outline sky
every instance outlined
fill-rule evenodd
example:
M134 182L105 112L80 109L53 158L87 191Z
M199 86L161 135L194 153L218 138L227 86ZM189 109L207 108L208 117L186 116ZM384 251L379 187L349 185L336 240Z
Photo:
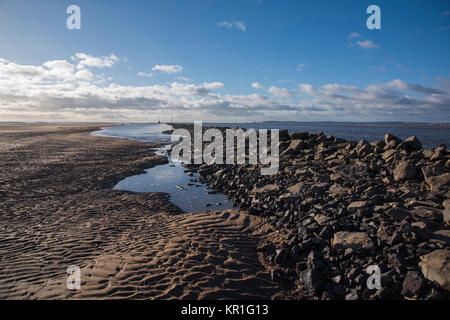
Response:
M450 122L450 0L391 0L387 1L323 0L309 1L289 0L114 0L66 1L0 0L0 121L103 121L136 122L169 121L171 112L174 121L232 122L259 121L377 121ZM366 11L371 4L380 7L381 29L368 29L366 22L370 15ZM80 9L80 29L68 29L66 8L76 4Z

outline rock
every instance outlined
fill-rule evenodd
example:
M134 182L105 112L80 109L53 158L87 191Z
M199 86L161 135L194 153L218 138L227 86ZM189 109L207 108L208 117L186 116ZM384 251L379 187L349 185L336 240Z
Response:
M422 172L424 176L426 182L429 183L428 180L429 178L433 176L437 176L445 173L445 171L441 163L439 162L436 163L428 166L426 166L422 168Z
M398 164L394 170L394 180L397 181L409 180L415 176L417 172L416 167L406 161L403 161Z
M420 141L416 136L412 136L412 137L407 138L404 142L399 145L399 148L404 149L408 151L418 151L422 149L422 145Z
M274 184L269 184L259 188L254 188L250 193L250 195L254 195L262 193L272 192L273 191L278 190L278 186Z
M369 203L366 201L356 201L351 203L347 206L347 210L350 210L348 211L364 208L369 206Z
M407 297L412 298L420 296L424 287L424 280L423 276L419 273L414 271L408 271L408 272L403 282L401 294Z
M314 215L314 220L320 225L322 226L326 224L330 219L329 217L323 214L319 214L315 216Z
M271 271L271 277L272 281L276 282L280 282L283 279L284 275L283 271L280 269L276 269Z
M291 248L290 253L290 257L291 261L295 263L301 260L301 249L298 245L295 245Z
M434 152L430 158L431 161L435 161L443 159L443 158L445 154L445 149L439 147L435 149Z
M304 186L304 184L305 183L301 182L299 183L298 183L287 188L288 191L293 194L298 195Z
M446 208L443 212L443 217L444 221L446 224L450 224L450 208Z
M443 229L445 230L440 230L436 231L431 235L430 240L437 241L441 242L447 246L450 246L450 230Z
M387 133L386 132L384 139L385 137L385 142L386 146L393 146L395 148L398 144L402 143L402 140L399 138L391 134Z
M383 160L386 160L390 158L398 152L394 149L392 149L387 151L383 153L382 152L382 156L381 154Z
M401 221L407 217L411 216L410 215L410 212L407 210L400 208L394 207L396 208L392 208L386 211L386 215L391 217L395 220L397 221Z
M345 300L357 300L359 299L358 292L355 290L350 290L352 291L345 296Z
M295 139L305 140L309 139L309 133L307 132L292 132L290 138L291 136L291 140L297 140Z
M442 204L445 209L450 209L450 199L448 199L444 201L443 202Z
M290 154L298 154L302 147L302 140L298 139L294 140L292 140L290 144L287 148L287 149L282 152L281 155L282 156Z
M442 210L423 206L418 206L420 207L415 207L411 210L409 211L412 216L424 219L429 219L441 222L443 219L443 215Z
M286 129L282 129L284 130L279 130L279 141L284 141L289 140L289 131Z
M419 265L424 276L428 280L437 282L440 286L446 290L450 290L450 250L437 250L425 255L420 257L421 261Z
M280 250L277 250L277 253L274 260L274 263L280 266L284 267L289 265L288 261L289 255L289 251L285 248L284 248Z
M449 172L442 174L443 175L428 177L427 182L431 188L432 191L440 193L446 191L446 190L441 190L448 186L450 183L450 172ZM448 192L448 188L445 188L446 189L447 189Z
M309 269L304 271L300 273L299 281L300 289L305 293L312 296L315 295L317 296L322 288L323 284L323 281L321 273L317 270L313 270Z
M392 298L392 289L390 288L383 287L379 289L378 289L376 293L370 297L373 299L382 300L388 300Z
M332 241L332 247L336 249L344 249L351 248L355 250L361 249L364 250L369 250L374 248L374 244L370 237L366 233L362 232L355 232L341 231L334 234Z

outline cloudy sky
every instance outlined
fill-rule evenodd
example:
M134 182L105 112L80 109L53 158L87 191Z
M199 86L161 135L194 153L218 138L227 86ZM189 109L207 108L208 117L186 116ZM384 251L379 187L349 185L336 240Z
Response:
M175 121L234 122L272 120L309 121L405 121L450 122L450 2L418 0L375 1L381 9L381 30L368 30L366 8L373 2L346 0L339 1L235 0L64 1L0 0L0 121L122 121L145 122L169 119L171 111ZM66 27L67 7L74 4L81 8L81 30L70 30Z

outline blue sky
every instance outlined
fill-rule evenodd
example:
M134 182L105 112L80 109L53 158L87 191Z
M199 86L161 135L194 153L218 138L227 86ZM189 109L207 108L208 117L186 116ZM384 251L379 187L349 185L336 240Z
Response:
M0 98L0 117L7 121L40 118L47 120L113 121L153 121L172 111L182 120L247 121L262 120L335 121L413 121L450 122L450 62L450 2L446 1L310 1L231 0L127 1L44 1L0 0ZM369 30L366 26L366 8L373 3L381 8L381 30ZM73 3L81 8L81 30L66 29L66 8Z

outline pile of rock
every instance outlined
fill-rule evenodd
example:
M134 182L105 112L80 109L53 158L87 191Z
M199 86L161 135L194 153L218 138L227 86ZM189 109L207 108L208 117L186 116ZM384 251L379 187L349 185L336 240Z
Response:
M430 149L423 149L418 137L412 137L403 141L391 134L386 134L383 140L370 143L365 140L354 142L317 133L280 131L280 167L277 175L267 176L260 175L260 167L253 165L203 165L198 167L199 178L212 188L224 193L238 205L252 214L266 217L276 229L290 232L290 240L286 243L265 245L259 249L274 266L273 280L292 284L303 295L325 299L381 299L402 298L425 299L449 297L450 281L450 190L450 155L444 145ZM373 290L367 286L367 280L371 281L367 268L373 265L378 266L381 273L381 287Z

